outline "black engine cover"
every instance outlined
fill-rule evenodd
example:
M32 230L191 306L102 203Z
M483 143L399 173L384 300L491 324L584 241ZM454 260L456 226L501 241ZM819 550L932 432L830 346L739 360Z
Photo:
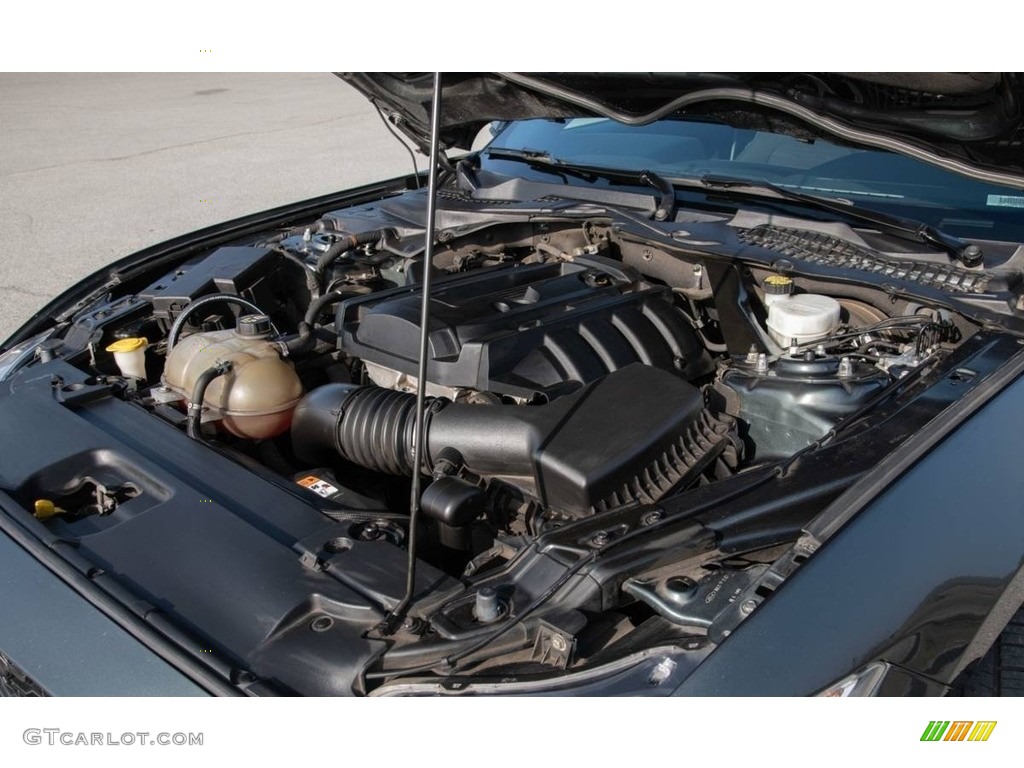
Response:
M439 385L530 397L541 394L551 397L637 362L695 377L710 372L712 363L685 317L675 307L670 289L643 281L636 273L611 260L590 256L582 261L496 267L437 280L432 290L429 342L428 381ZM420 328L421 287L403 287L346 300L339 306L337 320L340 348L347 354L412 375L416 374Z

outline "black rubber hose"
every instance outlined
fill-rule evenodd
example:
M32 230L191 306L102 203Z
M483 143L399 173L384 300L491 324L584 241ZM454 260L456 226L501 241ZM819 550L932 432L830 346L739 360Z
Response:
M381 229L371 230L354 235L342 232L326 231L321 233L338 239L330 245L318 259L315 269L321 276L343 253L361 246L379 242L391 233L391 229L383 228Z
M213 303L220 302L237 304L257 314L265 314L257 305L250 301L241 297L227 294L212 294L193 301L183 309L173 324L168 335L167 344L168 354L176 343L181 330L187 318L191 316L195 310Z
M201 416L206 392L211 383L217 378L231 371L233 366L229 360L217 364L203 372L197 379L194 385L191 399L188 406L187 417L187 433L190 438L202 441L201 426Z
M313 457L324 451L334 451L348 460L370 469L396 475L411 476L413 472L413 443L415 419L415 395L376 387L362 387L350 384L328 384L315 389L300 401L293 416L292 435L297 454L300 458Z
M345 253L352 249L346 240L336 242L329 246L320 256L317 261L315 269L322 276L330 266Z
M414 468L415 395L372 386L366 387L350 384L328 384L315 389L304 397L294 412L292 426L293 446L298 457L311 463L319 463L331 450L355 463L373 470L396 475L411 476ZM533 449L544 426L535 422L557 421L563 407L550 405L526 409L519 406L453 404L444 399L428 398L424 424L425 471L429 472L441 451L454 446L474 471L518 473L532 473Z
M305 313L303 320L299 323L297 336L284 342L287 355L291 356L306 350L310 347L314 339L314 332L316 321L322 311L330 305L339 301L348 296L346 291L335 291L326 294L311 302Z

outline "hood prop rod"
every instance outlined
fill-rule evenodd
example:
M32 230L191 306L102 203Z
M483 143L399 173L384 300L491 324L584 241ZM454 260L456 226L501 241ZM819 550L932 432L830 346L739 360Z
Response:
M431 276L435 242L435 222L438 176L438 167L440 162L441 72L434 72L427 198L427 214L421 290L422 299L420 319L420 332L414 432L412 487L410 497L410 508L407 575L405 595L384 621L384 634L392 634L400 627L405 613L415 594L416 574L416 555L418 540L417 528L420 515L421 482L424 466L424 418L426 406L426 389L430 316Z

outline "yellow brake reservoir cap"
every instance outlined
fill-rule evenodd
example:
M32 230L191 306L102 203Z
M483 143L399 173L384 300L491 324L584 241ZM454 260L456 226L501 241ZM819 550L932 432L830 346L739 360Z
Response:
M113 343L106 347L106 351L111 353L122 352L131 352L143 349L148 345L147 338L136 337L121 339Z
M762 286L766 294L771 295L785 295L791 293L793 288L793 280L787 276L778 274L771 274L763 279Z
M46 520L58 514L62 514L65 510L58 507L49 499L37 499L34 503L34 516L40 520Z

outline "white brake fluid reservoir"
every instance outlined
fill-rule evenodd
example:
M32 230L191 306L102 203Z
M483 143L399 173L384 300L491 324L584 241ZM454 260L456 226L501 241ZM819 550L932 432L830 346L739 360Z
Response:
M790 294L769 297L767 323L768 331L778 344L784 348L788 347L794 339L799 344L825 338L838 327L840 320L840 306L837 300L828 296L813 294Z

